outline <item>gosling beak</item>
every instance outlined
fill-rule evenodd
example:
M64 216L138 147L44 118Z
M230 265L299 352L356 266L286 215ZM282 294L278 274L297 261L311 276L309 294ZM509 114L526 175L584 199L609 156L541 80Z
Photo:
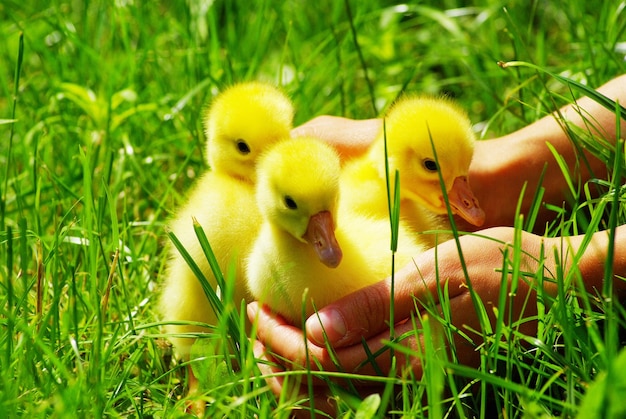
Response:
M313 246L318 256L320 261L330 268L334 268L338 266L342 258L342 251L336 239L334 232L334 224L332 214L328 211L322 211L310 217L306 233L302 236L306 242Z
M454 181L452 187L448 193L449 202L452 209L453 213L457 214L465 220L475 226L481 226L485 220L485 213L480 207L479 203L472 191L470 187L466 176L459 176Z

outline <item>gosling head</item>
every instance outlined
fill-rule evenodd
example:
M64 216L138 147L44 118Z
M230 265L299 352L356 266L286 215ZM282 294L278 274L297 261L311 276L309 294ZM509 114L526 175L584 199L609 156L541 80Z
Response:
M205 121L205 131L207 138L207 157L211 170L218 171L253 183L256 175L256 162L261 152L278 141L290 136L294 112L292 104L286 95L274 86L258 82L248 82L235 85L220 93L207 110Z
M263 155L259 163L257 183L257 201L262 214L273 225L287 232L299 241L309 244L315 251L320 261L331 268L338 266L342 258L342 252L334 233L339 191L340 162L336 152L328 145L312 138L300 138L280 142Z
M447 212L438 172L440 171L452 211L471 223L478 226L483 224L485 215L469 186L468 173L473 154L475 140L468 117L461 109L448 100L440 98L418 97L405 97L392 106L385 119L385 129L387 142L389 167L392 177L396 169L400 172L401 199L413 200L435 213L442 214ZM376 160L381 161L384 132L380 133L377 147L372 151L377 153ZM378 168L384 174L384 163Z

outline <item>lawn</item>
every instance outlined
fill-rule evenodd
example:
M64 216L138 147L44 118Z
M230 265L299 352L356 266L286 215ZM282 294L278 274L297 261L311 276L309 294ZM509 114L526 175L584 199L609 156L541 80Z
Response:
M480 138L492 138L522 127L625 71L626 44L624 3L613 1L479 1L472 5L450 0L395 4L391 1L202 0L141 2L136 0L7 2L0 4L0 90L0 417L175 417L185 415L185 374L160 330L156 302L169 244L165 226L190 187L206 167L202 115L210 98L226 86L242 80L266 80L285 87L296 107L296 125L323 113L361 119L379 116L404 91L449 95L467 110ZM476 370L430 354L425 361L441 366L423 377L378 378L389 383L381 398L363 401L349 392L337 392L342 417L384 417L388 412L399 417L591 417L606 417L623 404L623 393L603 390L602 377L622 378L619 335L625 325L626 315L620 304L581 293L572 278L562 278L563 284L555 303L544 310L538 336L523 336L512 326L502 324L502 339L486 341L482 366ZM286 394L276 398L257 375L251 353L242 352L240 368L213 356L197 363L198 371L219 371L206 379L207 417L286 417L299 400ZM590 199L587 185L578 185L567 210L556 211L546 236L589 233L626 222L623 201L624 150L607 145L596 148L608 169L595 183L604 185L602 197ZM520 66L498 66L498 62L521 61ZM584 87L572 90L569 79Z

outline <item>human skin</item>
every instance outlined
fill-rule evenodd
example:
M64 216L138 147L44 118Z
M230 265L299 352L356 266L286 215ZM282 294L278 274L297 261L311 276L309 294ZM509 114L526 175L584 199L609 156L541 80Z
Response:
M560 208L569 198L569 190L560 168L547 144L551 144L569 165L570 172L583 183L595 176L606 176L606 165L588 153L584 153L589 166L578 164L580 157L562 128L562 121L550 115L518 131L496 139L478 141L470 170L470 184L487 215L483 231L460 237L459 241L472 289L480 297L494 323L493 307L497 305L502 283L503 252L519 237L522 251L522 270L534 272L538 269L537 259L543 249L543 274L550 279L556 270L555 253L565 264L564 269L577 269L587 291L594 294L602 294L609 236L605 230L595 233L590 244L583 248L584 236L548 238L510 228L515 219L516 205L525 184L527 189L522 200L521 213L528 213L535 190L540 186L546 189L542 200ZM364 338L372 353L383 346L383 339L388 339L391 292L391 280L387 279L343 298L325 307L306 321L306 341L301 329L289 324L255 302L248 305L248 317L259 325L254 351L260 358L271 361L283 360L275 365L259 364L265 373L303 367L307 356L316 358L323 370L334 371L335 367L325 346L320 319L324 327L327 343L331 345L343 370L367 374L376 374L369 365L358 368L366 356L361 342ZM436 278L444 278L449 294L450 321L474 339L473 345L457 334L454 340L459 363L473 366L480 362L475 347L482 337L469 331L481 329L461 264L457 243L449 241L416 256L415 263L396 272L394 280L394 318L396 322L416 315L420 303L430 294L438 311L437 288L443 285ZM382 122L376 119L357 121L323 115L294 130L292 136L304 135L308 130L335 145L345 159L362 153L375 136ZM560 110L564 118L611 141L615 141L616 116L590 99L582 98ZM626 288L621 278L626 277L626 226L621 226L616 229L612 284L618 298L626 297ZM511 307L513 319L527 318L536 314L537 284L521 280ZM622 103L626 103L626 76L620 76L600 87L597 91ZM541 226L555 215L543 205L536 225ZM397 351L399 366L406 360L416 375L422 374L418 359L403 360ZM395 326L396 337L415 327L409 320ZM415 334L401 343L415 349L424 343ZM541 288L547 295L556 295L556 286L549 281L544 281ZM522 333L532 334L536 329L536 323L528 321L520 325ZM279 376L267 380L275 392L279 393L283 383ZM389 356L377 358L379 367L386 373L390 366ZM461 228L471 232L471 226L459 222ZM621 132L626 132L626 124L621 120ZM541 184L540 179L545 164L546 171ZM575 255L579 255L576 264L572 264ZM268 346L275 356L267 353Z
M457 333L453 334L457 363L478 367L480 360L476 346L481 343L481 336L471 332L482 329L460 265L459 254L454 241L448 241L418 256L415 261L420 271L407 267L396 274L395 285L395 319L406 319L416 315L416 303L429 293L436 299L437 276L433 262L437 257L440 278L445 278L450 297L447 306L451 316L451 323L463 330L474 342L470 342ZM391 290L391 281L388 279L346 297L320 310L319 317L325 325L325 332L343 371L369 375L378 375L369 364L360 366L367 357L360 339L365 338L371 353L375 353L389 338L389 321ZM280 394L284 385L283 376L276 374L286 370L300 370L307 367L306 355L315 360L323 371L337 371L328 351L322 343L324 338L317 318L313 316L306 321L307 340L302 331L254 302L248 305L248 317L257 320L259 326L254 348L256 356L263 360L259 365L270 387L276 394ZM483 302L491 324L496 324L493 308L497 306L503 275L496 270L502 267L502 250L511 244L511 227L495 227L480 232L486 236L465 235L459 239L474 291ZM537 271L537 261L531 255L539 254L542 245L544 250L544 272L547 278L556 270L555 249L561 258L567 253L565 260L572 260L581 247L584 236L546 239L531 233L520 232L522 247L526 255L521 265L522 271ZM605 231L596 233L577 263L580 277L584 279L587 290L602 295L604 269L607 254L609 235ZM512 320L532 319L536 315L537 299L536 284L520 279L512 304ZM619 299L626 297L626 258L623 251L614 256L614 295ZM315 407L331 414L334 409L331 398L326 397L326 385L315 381L314 398ZM396 365L409 367L416 376L421 376L422 366L418 357L406 358L396 350ZM414 352L424 345L421 334L413 333L401 343ZM626 225L616 229L615 249L626 249ZM391 361L387 350L375 360L385 375L390 371ZM536 322L532 321L521 321L518 329L520 333L532 336L536 330ZM410 321L395 325L395 337L412 331L416 326ZM552 296L556 294L555 283L545 280L542 288L545 295ZM373 383L362 382L360 390L366 395ZM442 307L436 303L432 310L440 312ZM316 363L309 361L308 366L317 369ZM301 393L305 398L309 394L302 388ZM421 324L416 319L417 329L421 329Z
M552 114L508 135L492 139L477 141L469 175L471 186L487 217L481 228L512 225L518 200L525 184L526 188L520 213L526 213L532 203L534 192L539 186L544 163L548 163L542 185L545 189L544 202L560 207L570 197L563 174L546 143L550 143L568 164L569 173L580 176L581 183L587 182L595 174L600 177L606 173L605 164L587 152L582 153L590 165L582 164L577 151L563 130L561 121ZM292 136L314 135L335 146L342 157L346 160L364 153L382 127L382 119L354 120L340 117L323 115L315 118L292 130ZM588 97L584 97L560 110L561 117L614 143L616 133L616 115ZM622 75L601 86L597 91L621 103L626 103L626 75ZM540 210L537 226L553 218L554 214L544 206ZM458 223L468 231L474 231L476 227L457 219ZM621 132L626 132L626 123L621 120Z

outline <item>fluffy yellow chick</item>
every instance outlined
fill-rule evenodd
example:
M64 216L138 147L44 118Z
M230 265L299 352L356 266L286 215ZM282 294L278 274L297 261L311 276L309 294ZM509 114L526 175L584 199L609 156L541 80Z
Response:
M250 182L254 180L256 173L256 162L260 153L279 139L288 138L292 127L294 111L292 103L285 94L272 85L259 82L248 82L233 86L221 93L209 107L205 120L205 131L207 138L207 160L212 172L221 173Z
M386 134L389 170L392 189L395 170L399 171L401 204L400 215L417 232L440 227L440 222L435 215L447 213L438 173L440 171L444 182L452 212L460 216L473 225L479 226L483 224L485 215L469 186L468 173L473 154L475 140L467 114L447 98L406 96L392 106L385 118L385 126L366 155L346 165L342 177L344 196L343 204L358 211L369 213L377 217L388 217L387 190L385 175L384 139ZM436 151L436 159L433 150L433 144Z
M390 223L381 219L377 220L346 210L339 211L340 179L340 163L337 153L328 145L313 138L301 138L279 143L260 159L258 170L257 199L263 219L262 226L247 263L247 278L250 291L254 297L295 324L300 324L303 306L306 315L351 292L370 284L383 280L391 274ZM401 227L396 263L399 267L407 264L424 249L411 240L411 234Z
M196 219L206 234L222 271L226 275L231 265L235 268L234 303L237 307L247 295L242 262L259 230L260 218L254 195L254 183L257 158L262 151L281 139L289 137L293 116L293 110L290 100L277 88L264 83L250 82L235 85L219 94L208 109L205 117L207 141L207 158L211 169L201 177L191 191L187 202L178 212L170 224L171 230L182 243L215 289L216 281L196 236L192 219ZM165 321L193 321L213 325L217 323L215 314L198 280L177 250L172 247L171 256L166 272L160 302L161 317ZM183 333L208 332L207 328L194 325L178 325L170 324L165 327L178 354L187 360L194 339L175 335Z

